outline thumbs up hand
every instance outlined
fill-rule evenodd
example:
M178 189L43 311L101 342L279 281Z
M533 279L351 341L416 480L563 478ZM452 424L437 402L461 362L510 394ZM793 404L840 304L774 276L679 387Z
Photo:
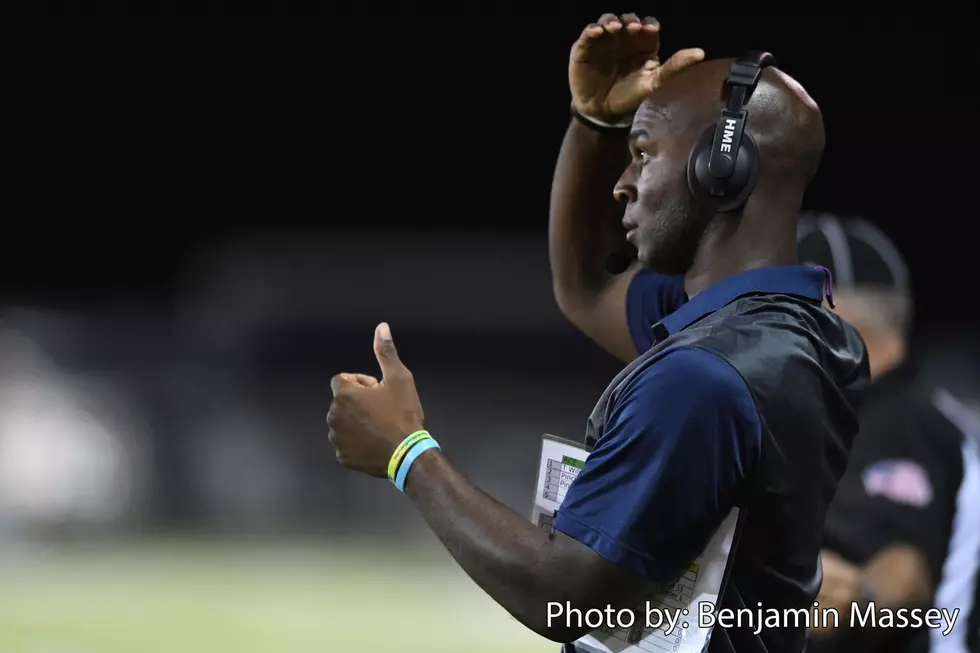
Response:
M397 447L406 437L423 428L424 416L412 374L399 358L387 323L382 323L376 329L374 339L374 351L382 372L381 380L362 374L339 374L331 380L333 399L326 419L330 429L329 440L335 448L338 461L346 467L377 477L386 478L389 460Z

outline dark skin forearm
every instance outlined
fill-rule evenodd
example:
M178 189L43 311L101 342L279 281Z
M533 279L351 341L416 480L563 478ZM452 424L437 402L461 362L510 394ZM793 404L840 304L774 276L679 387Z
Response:
M926 558L919 549L906 545L892 545L880 551L862 567L849 562L832 552L827 551L821 552L824 563L824 581L818 601L825 607L833 607L841 615L836 628L815 627L812 634L816 637L834 637L840 630L851 628L850 616L852 607L860 600L861 583L868 583L873 588L875 607L879 609L911 608L929 604L934 588ZM868 642L882 642L889 637L889 629L863 628L860 636Z
M930 571L925 558L919 550L913 547L904 545L895 545L880 551L861 569L860 576L863 582L868 582L874 589L874 600L876 609L893 609L919 607L929 605L933 591ZM863 628L861 635L862 639L869 644L886 642L895 635L886 628Z
M585 634L589 628L567 627L564 617L549 625L547 603L552 602L568 603L584 611L594 607L633 605L644 596L645 584L600 557L587 547L559 532L550 535L469 483L438 451L430 450L418 458L407 477L405 492L453 557L468 575L499 604L524 625L542 636L557 642L570 642Z
M933 585L926 559L918 549L908 546L896 545L879 552L863 568L861 576L874 587L876 607L895 608L926 604L932 599Z
M600 292L609 279L608 263L612 254L617 253L627 257L630 251L624 237L625 233L621 223L623 208L612 199L614 186L630 161L626 130L621 134L600 133L589 129L573 119L566 133L556 166L552 189L549 225L549 252L556 297L563 309Z

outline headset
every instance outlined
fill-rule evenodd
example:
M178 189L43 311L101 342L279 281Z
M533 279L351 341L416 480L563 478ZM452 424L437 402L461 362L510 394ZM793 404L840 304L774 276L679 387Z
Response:
M733 62L725 84L728 99L715 126L708 128L696 142L689 156L687 175L689 188L698 201L717 212L732 212L740 209L753 191L758 179L759 167L758 147L752 136L745 129L748 113L746 107L764 68L777 65L774 56L767 52L751 51Z

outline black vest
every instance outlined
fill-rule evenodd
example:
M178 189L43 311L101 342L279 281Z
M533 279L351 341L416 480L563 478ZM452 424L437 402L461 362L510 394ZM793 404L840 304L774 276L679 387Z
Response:
M846 465L852 441L857 430L856 397L870 381L866 347L856 331L816 301L791 295L755 293L743 296L669 336L660 324L653 326L659 341L620 372L602 395L588 421L586 444L592 447L601 437L617 397L630 379L658 361L673 347L690 346L708 350L728 361L741 374L754 400L762 427L761 461L734 501L740 508L738 537L731 553L719 609L770 609L812 609L822 578L819 555L824 517ZM795 653L805 650L806 627L784 627L753 633L754 628L713 628L709 653Z

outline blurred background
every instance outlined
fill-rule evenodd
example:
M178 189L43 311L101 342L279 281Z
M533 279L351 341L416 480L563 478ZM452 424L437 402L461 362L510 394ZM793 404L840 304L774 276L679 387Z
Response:
M713 58L768 48L824 110L829 146L805 208L867 217L895 239L912 268L916 305L915 339L928 373L970 403L980 399L980 350L969 198L975 187L967 147L976 59L963 21L952 15L894 11L858 16L837 13L731 14L673 2L644 7L601 6L536 15L403 6L398 12L225 13L210 6L189 17L161 8L155 15L129 16L49 5L46 14L4 21L3 252L0 256L0 651L388 651L397 632L401 651L554 651L557 647L526 631L460 573L404 497L387 484L347 472L335 462L325 429L330 376L342 371L377 372L370 341L377 321L389 321L404 361L414 370L431 429L450 458L480 487L517 510L528 512L541 433L579 438L593 403L620 366L565 323L552 300L546 234L551 171L568 121L567 54L582 28L606 10L657 15L663 26L664 52L700 45Z

